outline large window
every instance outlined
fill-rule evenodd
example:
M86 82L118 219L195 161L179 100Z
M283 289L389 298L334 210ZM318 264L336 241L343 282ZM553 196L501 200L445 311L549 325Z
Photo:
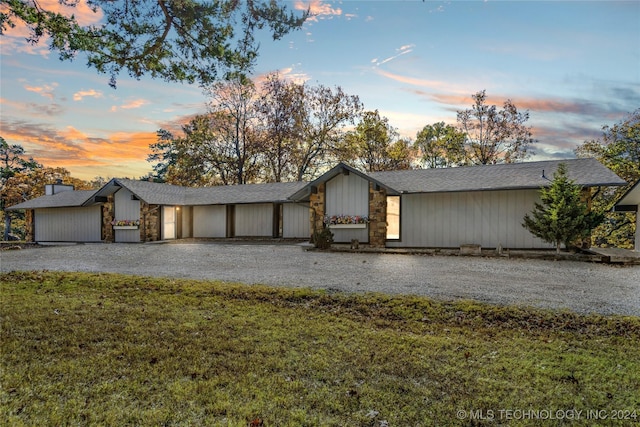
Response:
M386 240L400 240L400 196L387 196L387 229Z

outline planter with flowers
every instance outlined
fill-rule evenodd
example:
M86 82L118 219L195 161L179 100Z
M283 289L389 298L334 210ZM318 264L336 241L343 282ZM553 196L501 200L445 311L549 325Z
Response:
M113 220L111 223L113 227L114 230L129 230L138 229L140 224L140 220Z
M336 229L343 228L366 228L369 221L369 217L362 215L331 215L333 216L327 215L324 218L324 223L327 227Z

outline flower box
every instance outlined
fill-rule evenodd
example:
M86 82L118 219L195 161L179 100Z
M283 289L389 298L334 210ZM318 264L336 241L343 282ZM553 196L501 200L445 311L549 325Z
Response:
M140 220L114 220L110 222L114 230L129 230L138 229L140 224Z
M323 219L323 223L330 228L365 228L369 222L369 218L364 215L325 215Z
M329 227L331 229L362 229L367 228L367 224L330 224Z

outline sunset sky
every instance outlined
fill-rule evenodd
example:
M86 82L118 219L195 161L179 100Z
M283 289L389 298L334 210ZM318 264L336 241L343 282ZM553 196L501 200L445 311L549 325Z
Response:
M600 137L602 125L614 125L640 106L640 1L382 1L367 0L322 1L284 1L292 10L310 7L314 15L302 29L274 43L266 32L260 33L261 47L255 78L274 71L313 85L340 86L350 95L358 95L367 110L378 110L402 136L414 138L418 129L439 121L455 124L456 111L472 106L471 94L486 89L489 103L499 105L510 98L520 110L528 110L536 142L534 160L573 157L573 149L583 141ZM24 40L25 32L17 28L0 37L1 56L0 133L10 144L19 144L42 165L67 167L75 177L89 180L97 176L138 178L152 170L146 159L158 128L176 129L196 114L206 112L206 99L198 85L172 84L146 78L137 81L121 74L115 91L108 86L108 77L86 67L82 55L72 62L61 62L45 43L33 47ZM101 19L82 8L75 13L85 24ZM45 0L44 5L58 0Z

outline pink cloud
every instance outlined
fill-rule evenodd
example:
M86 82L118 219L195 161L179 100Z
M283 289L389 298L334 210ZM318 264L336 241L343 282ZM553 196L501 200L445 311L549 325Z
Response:
M87 171L85 176L78 176L83 179L90 179L98 173L95 168L101 168L109 169L115 164L122 164L132 162L144 167L145 160L149 152L149 145L157 140L155 132L134 132L130 133L120 132L110 134L103 138L92 136L70 125L64 128L55 128L45 124L30 123L22 121L2 121L3 136L7 141L20 144L25 148L26 154L47 167L63 167L71 171L82 169ZM145 169L151 169L149 165Z
M127 110L132 109L136 109L148 104L150 103L146 100L142 99L137 99L133 100L130 100L119 106L112 106L110 110L114 112L120 109Z
M301 0L297 0L294 5L294 8L297 10L310 11L310 15L307 20L316 22L320 19L329 19L335 16L339 16L343 14L342 9L338 8L333 8L330 4L325 3L321 0L312 0L308 2Z
M424 87L437 88L441 88L446 84L440 81L430 80L423 79L400 75L379 69L375 68L375 72L384 77L388 78L397 82L404 83L416 86Z
M303 72L295 72L293 67L287 67L276 71L281 79L291 81L298 84L303 84L311 79L310 78L309 75ZM253 82L258 89L264 84L268 77L273 72L269 72L258 75L253 78Z
M502 95L493 95L487 92L487 104L501 106L509 99L515 104L518 109L522 111L529 110L533 112L539 112L562 113L582 115L599 115L605 112L603 108L589 101L580 100L549 98L515 98ZM456 105L465 105L470 106L474 103L470 92L468 95L456 94L448 94L438 93L430 96L435 100L443 104Z
M45 84L41 86L24 85L24 89L30 92L36 93L46 98L53 100L55 96L54 95L54 91L58 84L53 82L51 85Z
M73 99L75 101L80 101L85 97L102 98L103 95L101 91L97 91L93 89L89 89L91 90L82 90L75 93L74 92Z

